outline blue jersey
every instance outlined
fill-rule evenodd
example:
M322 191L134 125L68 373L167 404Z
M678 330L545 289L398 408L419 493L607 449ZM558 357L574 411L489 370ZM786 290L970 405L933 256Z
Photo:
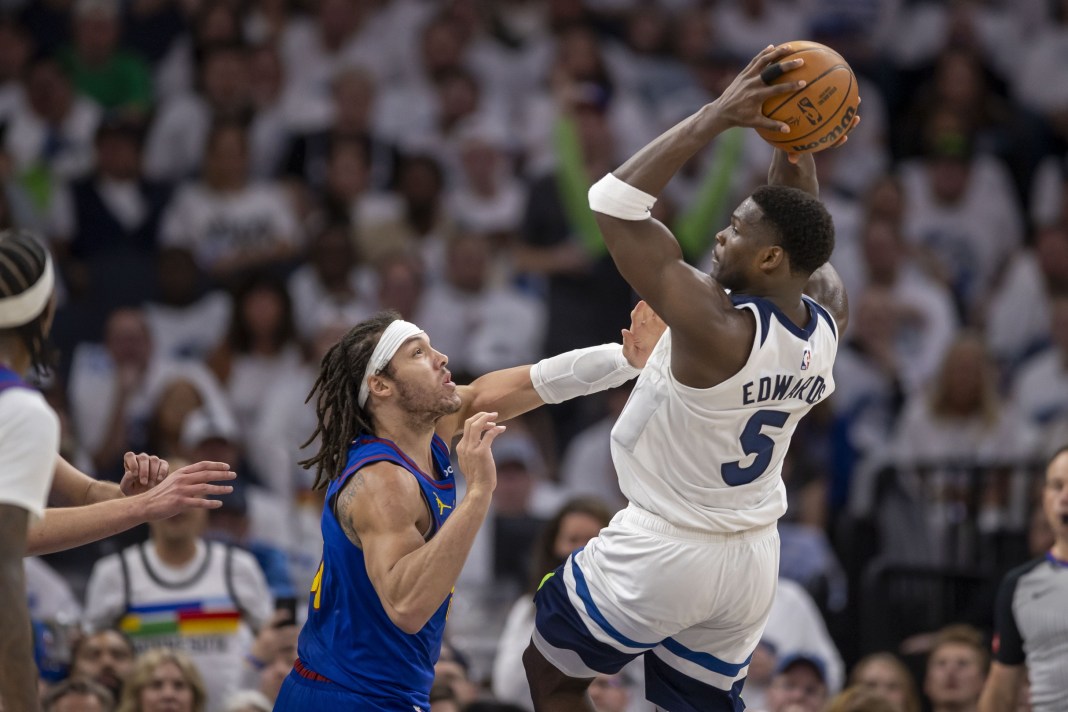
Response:
M33 387L26 383L20 375L6 367L0 365L0 393L9 388L22 388L34 390Z
M436 477L422 472L393 442L363 434L350 445L345 473L329 484L321 522L324 544L323 559L313 583L308 619L299 636L298 655L303 666L317 674L384 709L409 710L418 709L429 710L429 694L440 649L451 593L423 628L411 636L391 622L367 574L363 551L349 540L337 520L331 504L353 473L375 462L388 461L405 468L415 478L432 515L432 526L427 538L434 536L450 515L456 504L455 480L445 443L436 434L431 443Z

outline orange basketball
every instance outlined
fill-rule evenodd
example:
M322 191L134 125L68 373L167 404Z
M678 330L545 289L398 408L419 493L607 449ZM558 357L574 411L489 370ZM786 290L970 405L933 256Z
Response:
M791 129L790 133L781 133L775 130L757 129L758 133L773 146L794 153L816 152L828 148L848 132L858 109L859 97L856 77L843 57L827 46L812 41L795 41L787 43L795 50L778 61L783 62L802 57L805 63L800 68L784 73L769 83L776 84L805 80L806 86L794 93L772 97L763 104L762 111L766 117L785 122Z

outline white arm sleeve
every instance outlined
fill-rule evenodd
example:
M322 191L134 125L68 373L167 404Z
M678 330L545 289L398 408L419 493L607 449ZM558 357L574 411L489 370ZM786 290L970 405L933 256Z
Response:
M9 388L0 397L0 503L15 505L30 512L32 522L43 515L54 472L58 452L59 432L58 418L39 393L24 388Z
M534 388L545 403L558 403L577 397L588 395L619 386L638 375L640 370L631 366L624 357L621 344L607 344L571 351L542 360L531 367L530 375Z

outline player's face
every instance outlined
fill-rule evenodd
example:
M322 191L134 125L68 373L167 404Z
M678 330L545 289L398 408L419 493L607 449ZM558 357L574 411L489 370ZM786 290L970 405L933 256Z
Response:
M1043 504L1046 518L1059 541L1068 540L1068 453L1064 453L1055 459L1048 468L1043 498Z
M148 682L141 692L140 697L140 709L144 712L192 712L193 708L194 696L193 690L176 664L168 661L161 664L153 672Z
M713 251L713 265L711 274L719 283L735 292L743 292L752 285L758 250L769 245L768 227L763 223L763 212L752 198L748 198L731 214L730 225L716 235L716 244Z
M420 335L406 341L394 356L390 363L393 386L396 390L399 405L409 413L428 416L435 418L457 412L461 405L461 400L447 368L448 357L432 348L426 336Z
M939 647L932 653L928 662L925 689L926 694L934 704L972 704L978 701L984 681L979 652L967 644L947 643Z

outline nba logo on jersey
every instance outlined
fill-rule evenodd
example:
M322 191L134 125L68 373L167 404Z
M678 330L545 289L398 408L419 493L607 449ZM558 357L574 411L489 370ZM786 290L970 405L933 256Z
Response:
M811 363L812 353L810 347L805 347L800 367L800 371L804 371L808 369Z

